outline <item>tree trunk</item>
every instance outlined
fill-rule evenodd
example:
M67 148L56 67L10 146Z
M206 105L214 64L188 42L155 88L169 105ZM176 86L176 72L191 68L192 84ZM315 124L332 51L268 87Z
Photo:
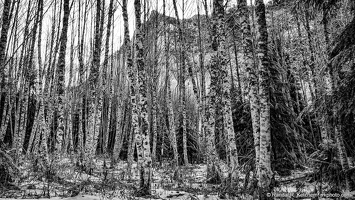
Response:
M165 50L166 70L166 83L167 97L168 119L169 126L168 127L169 134L169 138L173 148L174 163L174 167L178 167L178 160L179 156L178 151L176 138L174 114L173 109L171 85L170 71L169 52L170 50L169 35L166 30L165 30L164 41ZM166 7L166 1L164 0L163 4L164 10L164 15L165 17ZM167 29L166 19L164 19L164 28Z
M157 102L157 97L159 80L158 67L159 62L158 47L159 32L158 28L159 28L158 14L157 14L154 20L154 56L153 61L154 59L153 66L151 80L151 98L152 106L151 110L152 122L152 162L156 162L157 138L158 136L157 123L157 111L158 107Z
M60 45L58 62L57 73L56 71L57 77L57 84L58 106L58 120L57 137L58 143L56 143L56 153L59 154L62 152L63 139L64 133L64 108L66 103L65 94L65 61L67 42L67 38L68 26L70 10L69 3L71 2L68 0L64 0L63 3L63 11L64 9L63 21L62 30L60 38Z
M179 42L181 43L180 48L180 61L181 65L180 72L180 96L181 100L180 105L181 120L183 139L183 153L184 165L188 165L189 164L188 160L187 149L187 128L186 103L186 89L185 85L186 73L186 54L185 50L186 50L185 46L185 42L183 34L183 30L179 17L177 7L176 0L173 0L173 4L175 13L177 19L179 36Z
M199 3L197 4L197 8L198 16L197 14L198 20L198 36L199 56L199 61L201 77L201 93L200 102L198 110L199 115L200 115L199 119L201 124L201 129L199 137L200 141L199 150L200 150L201 160L202 162L204 160L206 151L205 150L206 146L205 141L205 125L204 121L205 119L205 110L206 102L205 104L206 95L205 76L204 55L203 50L203 46L201 30L201 25L200 12Z
M268 49L268 37L266 21L265 10L265 5L262 0L256 0L256 8L257 26L256 28L258 45L257 43L257 53L259 60L258 64L259 66L259 71L260 107L260 155L259 190L259 199L269 199L267 195L271 190L270 185L272 176L271 165L271 151L270 120L270 103L269 90L270 84L269 79L269 65L270 65L267 53Z
M130 98L132 114L132 120L133 138L136 138L140 136L139 117L139 113L137 99L137 92L138 87L137 78L137 70L133 65L132 55L131 44L129 33L128 15L127 10L127 1L123 0L122 12L124 21L124 34L125 56L127 60L128 76L129 74L130 84ZM137 144L137 151L139 155L143 154L143 150L141 145L140 140L136 140ZM128 155L128 161L130 167L132 161L131 155ZM138 162L141 164L140 162L143 158L139 158ZM115 133L118 134L118 132Z
M11 19L11 11L10 9L12 0L5 0L3 4L2 22L0 40L0 90L0 97L3 97L3 95L6 95L5 91L6 72L5 74L6 64L6 56L5 58L7 44L9 27ZM4 109L2 106L0 116L2 117ZM3 135L0 135L0 142L3 138ZM0 121L1 126L1 122L2 118Z
M135 44L136 50L136 55L135 57L137 65L138 71L139 97L140 102L139 104L139 108L141 120L141 133L137 139L137 147L143 143L143 155L137 155L144 161L140 167L140 188L139 195L143 196L151 194L151 181L152 177L151 164L151 160L150 143L148 131L149 123L148 119L147 100L147 80L146 71L143 59L144 59L143 48L143 40L141 18L141 5L140 0L135 0L134 2L136 23L136 40Z
M84 52L84 48L85 32L86 28L87 10L88 1L86 0L84 5L85 5L84 13L82 15L82 5L83 4L79 3L78 8L78 18L84 17L83 18L82 22L79 19L78 28L78 52L79 72L79 85L83 86L84 78L84 58L83 60ZM78 140L77 149L79 154L80 160L80 165L84 164L82 162L82 158L83 158L85 141L84 138L86 135L86 129L87 131L86 124L86 92L82 92L85 93L80 97L82 98L79 102L78 109L79 117L79 121ZM83 22L83 25L81 24Z
M17 157L16 161L17 163L19 158L23 151L25 132L26 134L26 127L28 112L27 113L29 98L30 98L29 91L29 86L26 84L29 79L28 75L30 71L28 68L28 64L26 61L29 59L28 44L30 42L29 37L32 34L29 34L29 29L30 17L32 1L31 0L28 4L26 18L26 23L24 33L24 42L22 48L19 62L21 66L18 71L18 77L20 87L19 90L19 101L17 105L16 112L16 121L15 128L18 134L14 137L15 141L11 147L16 148L16 153Z
M222 99L224 130L226 131L228 142L227 141L228 149L228 153L230 156L229 174L232 188L238 185L238 180L238 155L236 145L235 134L234 130L232 114L231 97L231 77L229 74L229 66L230 60L228 56L226 36L225 29L224 5L223 0L214 0L214 12L216 30L215 35L213 35L214 41L213 39L212 47L214 51L214 57L211 64L213 68L218 68L220 69L222 84Z
M109 81L108 87L105 87L105 83L107 80L108 66L109 43L110 39L111 31L112 20L114 12L113 11L113 0L110 0L108 15L107 30L106 35L105 52L105 56L103 66L103 75L102 82L104 90L104 95L103 93L104 99L104 108L105 112L103 112L103 123L102 127L103 141L102 147L103 149L103 153L106 154L107 152L107 147L108 143L107 142L109 134L109 127L108 129L109 118L110 108L109 110L110 100L109 96L111 92L111 77L108 81Z
M95 33L93 51L93 58L90 71L89 80L90 91L89 104L90 107L88 117L90 121L88 129L87 142L86 150L85 154L86 164L87 169L91 171L92 167L92 162L94 157L96 153L100 127L102 106L101 86L100 77L100 63L101 49L103 29L104 1L98 0L96 2Z
M259 169L260 142L260 112L259 114L260 106L259 97L258 74L258 65L254 65L253 56L253 43L251 30L249 17L249 13L246 0L238 0L238 3L240 12L240 16L242 31L242 44L244 60L244 64L249 77L248 81L250 89L248 96L249 96L252 125L254 141L255 155L255 171L257 175L253 177L258 177Z
M215 116L216 112L217 94L217 89L219 82L219 76L222 72L224 76L227 75L228 77L228 63L224 60L226 55L223 50L219 49L219 45L223 46L221 31L224 32L223 20L224 16L223 15L224 11L223 4L223 0L214 0L213 3L212 24L212 28L211 33L213 54L212 54L210 66L210 75L211 79L209 95L208 110L206 114L207 122L207 130L206 134L207 144L207 176L208 182L212 183L213 182L217 183L221 181L223 177L220 170L220 161L216 150L215 137L216 120L220 117ZM227 93L226 98L224 98L223 111L228 112L228 99L230 95L230 84ZM227 114L232 114L230 113L226 114L228 120L223 119L226 123L227 127L231 128L228 124L231 116ZM228 136L233 130L233 135L235 130L228 129ZM223 80L224 86L231 83L225 83L229 80ZM234 161L237 161L233 159L233 164L237 164ZM229 110L230 108L230 99L229 101ZM223 73L227 71L227 74ZM225 90L222 92L226 92Z
M11 15L14 5L14 3L11 10L11 2L10 0L6 0L3 4L3 8L2 23L0 35L0 132L0 141L2 142L5 136L7 125L11 115L12 111L12 107L11 103L10 96L7 97L7 95L11 95L12 90L11 92L10 88L12 87L6 87L6 76L7 76L5 72L6 66L6 52L8 36L9 27L11 19ZM10 108L6 112L6 109L9 104ZM9 67L9 71L11 72L11 67ZM16 13L16 18L17 16L17 11ZM8 74L11 75L11 73Z

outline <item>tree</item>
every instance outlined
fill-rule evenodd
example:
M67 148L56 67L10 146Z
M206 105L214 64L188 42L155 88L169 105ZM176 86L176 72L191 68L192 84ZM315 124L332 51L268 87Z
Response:
M105 50L105 54L103 66L103 71L102 82L104 90L104 94L103 95L104 99L103 108L104 109L101 129L102 137L102 145L101 143L103 153L107 152L108 139L109 135L109 129L108 125L109 121L109 115L110 111L109 107L110 103L109 95L111 92L111 81L109 78L109 82L106 87L105 83L109 76L110 78L110 75L108 70L109 54L111 29L112 23L112 19L114 14L113 5L114 7L113 0L110 0L108 13L107 30L106 35Z
M90 71L89 80L90 101L89 102L89 117L88 115L90 121L89 126L89 130L86 142L87 142L85 150L85 159L88 159L86 166L91 172L92 167L92 163L91 163L96 152L97 145L100 127L101 107L102 103L100 82L99 81L99 74L100 64L101 50L103 30L104 12L104 1L98 0L96 2L95 33L92 60Z
M141 18L141 5L140 0L135 0L134 3L135 10L136 28L136 39L135 43L136 53L135 57L138 71L139 98L139 112L141 119L141 133L136 137L137 147L142 144L143 150L142 155L138 155L138 159L142 159L142 164L140 167L140 188L139 195L149 195L151 192L151 180L152 176L151 167L152 163L151 159L150 144L148 131L149 123L148 119L147 100L147 80L146 71L143 59L143 40Z
M228 143L227 141L230 160L230 167L229 171L231 179L231 184L234 188L238 183L238 169L239 171L238 154L236 144L232 112L232 101L231 97L232 81L231 76L233 76L229 71L230 57L228 56L229 52L227 49L229 48L228 43L226 37L225 13L223 4L223 0L215 2L216 10L216 15L218 21L217 30L216 46L212 45L213 46L213 50L217 52L218 63L214 63L219 66L221 72L222 88L222 100L224 123L223 125L227 135Z
M188 160L187 151L187 128L186 103L186 88L185 84L186 70L186 51L184 38L183 33L183 28L179 18L177 7L176 0L173 0L173 4L175 13L177 20L177 24L179 36L179 41L181 44L180 49L179 60L181 64L180 73L180 78L179 82L180 86L180 94L181 102L180 104L181 122L183 138L183 154L184 164L187 165L189 164Z
M206 134L207 144L207 176L210 182L219 182L223 177L220 170L220 163L218 155L216 150L215 137L215 129L217 116L215 116L216 112L216 102L217 88L219 81L221 71L219 67L226 65L225 60L219 60L220 56L218 51L218 47L220 42L220 31L223 30L223 22L220 20L223 20L223 1L219 0L213 0L212 24L212 28L211 33L212 42L211 46L213 50L210 66L210 78L211 76L210 90L208 96L209 100L208 104L208 110L206 114L207 128ZM224 63L220 66L219 62Z
M40 113L39 114L34 116L34 121L31 132L30 133L30 139L28 143L27 150L28 155L30 153L32 149L32 145L35 147L34 152L38 151L37 150L36 147L38 146L40 133L37 132L39 122L42 120ZM38 44L40 42L41 38L41 29L42 25L41 23L43 19L43 2L39 1L37 6L36 19L33 32L36 33L37 31L37 26L39 26L38 40ZM41 65L41 60L40 53L39 53L38 54L38 65L39 67L38 73L38 78L39 80L42 76ZM38 82L34 87L36 91L37 92L41 94L42 94L42 82ZM32 36L31 52L34 52L34 47L36 39L36 35L34 33ZM34 109L38 108L41 109L40 107L43 102L43 101L40 97L36 104L36 108ZM31 64L34 61L30 61ZM38 51L38 52L40 51L40 47ZM40 116L38 117L36 119L36 116ZM32 82L35 83L35 81Z
M127 54L125 57L127 61L128 74L130 79L130 96L132 123L133 134L133 138L138 138L140 133L139 121L139 113L137 100L138 90L137 92L138 86L137 73L137 69L134 67L132 57L131 45L129 33L129 27L127 9L127 2L128 1L124 0L122 2L122 11L124 22L124 41L125 53ZM137 144L137 151L138 155L142 155L143 153L143 149L141 144L136 140ZM119 152L117 150L119 149L115 148L114 149L114 159L118 159ZM128 159L129 165L131 165L130 155ZM139 158L138 162L141 164L142 158ZM119 141L115 141L117 144L114 146L117 147ZM120 132L116 132L117 135ZM132 144L133 146L133 150L134 148L134 144Z
M259 114L260 106L259 97L258 74L259 70L257 65L254 64L253 50L253 42L250 24L249 15L249 11L247 5L247 0L238 0L238 8L240 11L240 19L242 34L242 45L244 61L245 68L248 74L248 81L250 88L248 95L250 103L250 110L252 122L253 135L254 139L255 157L255 171L256 175L255 178L258 177L259 170L260 140L260 112Z
M198 2L197 7L197 17L198 23L197 21L198 27L198 38L199 58L199 63L201 72L201 76L200 80L201 84L200 88L201 92L200 101L198 111L200 116L199 117L200 122L198 123L201 123L201 128L199 137L200 139L200 151L202 155L202 156L204 160L205 146L206 148L205 139L205 122L204 124L205 116L205 108L206 102L205 104L206 97L205 70L204 57L203 46L201 28L200 5Z
M63 139L64 133L64 107L66 103L65 94L65 59L67 43L68 22L70 13L69 0L64 0L63 3L63 11L64 9L63 21L62 30L60 38L60 45L58 61L57 74L58 80L57 84L58 106L58 121L57 136L58 142L56 145L56 153L59 154L62 152Z
M167 21L165 17L164 19L164 23L165 33L164 37L165 57L166 77L166 92L167 98L168 120L168 124L169 124L168 128L169 134L168 134L172 147L173 147L174 165L176 168L178 165L178 157L179 157L176 138L174 114L173 109L172 94L171 87L170 64L169 60L170 60L169 54L170 46L169 42L170 35L168 34ZM165 15L166 9L166 0L164 0L163 3L164 16L167 16Z
M230 60L227 53L228 53L227 49L228 47L226 38L225 27L226 29L225 20L225 14L223 0L215 0L213 5L214 7L213 11L214 17L214 30L212 48L214 52L212 59L211 66L213 68L219 69L222 82L222 102L224 122L223 126L226 132L228 140L228 151L230 158L230 167L229 171L231 179L231 183L232 187L236 187L238 175L237 173L238 169L238 155L236 146L235 135L232 116L231 99L231 77L229 74L229 64Z
M0 92L0 97L1 99L6 98L5 86L6 76L5 70L6 68L6 56L5 58L6 52L7 42L9 27L11 19L11 12L10 8L11 4L11 0L6 0L3 5L2 22L0 40L0 75L1 79ZM0 105L1 106L0 111L1 109L0 116L0 125L2 125L3 115L4 109L4 105ZM2 141L4 136L4 134L2 130L0 133L0 141Z
M85 36L86 24L88 5L88 1L86 0L84 6L85 4L85 7L83 17L83 25L79 19L78 28L78 53L79 71L78 69L79 77L78 84L82 86L84 81L85 76L84 75L84 46ZM77 149L79 150L79 154L82 158L84 153L84 149L85 143L84 137L86 139L87 131L86 133L87 128L86 124L87 120L87 107L86 105L87 99L86 97L87 95L85 91L82 96L82 100L80 102L78 106L79 119L78 130ZM78 7L78 18L80 19L82 16L82 4L79 3ZM82 159L80 159L80 163L81 161Z
M271 147L270 124L270 112L269 81L269 72L268 47L268 35L266 22L265 9L265 5L262 0L255 0L256 8L257 26L256 30L257 34L257 50L259 70L259 85L260 95L259 93L260 101L260 156L259 160L260 164L259 179L259 199L268 199L267 194L271 190L270 187L272 175L271 166Z
M152 135L152 162L156 162L157 139L158 135L157 124L157 115L158 111L157 98L159 78L158 67L159 69L159 56L158 52L159 46L158 48L159 30L159 15L157 12L155 15L151 15L152 20L155 28L153 35L154 37L154 42L153 65L150 78L151 78L151 104L152 102L151 109L151 113L152 121L151 125Z

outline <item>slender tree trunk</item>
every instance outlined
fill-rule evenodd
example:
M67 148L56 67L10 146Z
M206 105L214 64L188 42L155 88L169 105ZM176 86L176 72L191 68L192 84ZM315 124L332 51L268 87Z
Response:
M233 48L235 60L236 68L237 77L238 87L238 94L240 102L243 103L244 101L244 91L243 93L240 77L240 71L239 67L240 69L238 58L238 51L236 43L234 39L233 40ZM233 32L234 34L234 29Z
M8 36L8 33L10 26L12 12L11 5L12 0L5 0L3 3L3 8L1 28L0 37L0 74L1 80L0 96L5 95L3 90L5 86L6 76L5 70L6 68L6 52ZM1 108L2 112L5 108ZM0 113L1 117L3 113Z
M10 17L11 15L11 11L10 9L12 0L5 0L3 5L2 22L0 40L0 91L0 97L1 99L6 96L5 88L6 75L5 71L6 67L6 56L5 58L7 44L9 27L11 19ZM3 114L5 106L3 106L0 110L1 110L0 115L1 119L0 120L0 125L2 125ZM2 141L5 134L2 130L0 133L0 141ZM3 125L4 126L6 126L6 124Z
M157 111L158 107L157 102L157 97L159 80L158 67L159 62L158 47L159 32L158 28L159 28L158 14L156 14L156 16L154 20L154 29L155 27L154 34L154 60L151 78L151 99L152 105L151 109L152 123L152 162L156 162L157 138L158 138L157 121Z
M147 81L146 71L143 59L144 59L143 50L143 37L141 19L141 5L140 0L135 0L134 2L136 23L136 40L135 44L136 50L136 55L135 57L137 65L138 72L139 94L139 101L140 99L139 108L141 120L141 133L137 138L137 146L143 144L143 155L137 155L144 161L140 167L140 195L147 195L151 194L151 181L152 177L151 164L151 157L149 136L148 131L149 123L148 119L147 100Z
M124 44L126 49L125 51L127 62L128 73L130 80L130 98L132 114L131 113L132 119L133 138L135 138L135 143L137 143L137 151L138 155L140 155L138 159L139 167L142 167L143 163L142 164L143 158L143 150L139 124L139 111L137 99L138 92L137 74L137 70L133 65L131 45L129 33L129 29L127 9L127 1L123 0L123 5L122 10L124 22ZM128 159L129 167L131 166L131 162L133 161L133 154L130 154ZM134 149L134 143L133 145L133 151ZM131 153L133 153L132 150Z
M74 23L72 23L71 30L71 40L70 51L69 56L70 54L69 73L69 78L68 87L67 87L65 92L67 96L65 97L69 101L67 105L66 106L65 111L67 115L66 136L67 143L65 145L65 150L69 153L71 161L75 164L74 155L74 134L76 126L77 121L76 120L76 113L77 99L76 90L72 89L75 84L74 69L74 47L75 43L74 42L76 38L74 32L76 31L75 28ZM71 21L74 22L75 15L73 14L71 17ZM75 11L75 5L73 2L73 8Z
M39 133L36 134L37 130L38 120L36 120L37 116L38 116L37 109L35 108L36 111L34 112L36 113L34 117L34 123L30 132L30 139L28 143L27 150L27 154L31 153L33 141L35 137L35 139L34 143L36 148L36 143L38 142L39 138ZM33 28L33 32L31 44L31 57L32 57L33 56L35 43L36 37L37 27L39 22L40 16L41 10L40 12L41 6L42 5L40 5L42 1L39 1L38 4L36 14L36 19L35 24ZM40 88L36 87L37 85L36 86L33 80L33 85L35 88L36 92L41 93L41 92ZM40 106L41 101L37 101L36 107ZM30 62L29 63L30 65L29 68L32 64L33 60L34 59L30 58ZM26 150L26 147L23 148ZM40 76L37 77L40 78Z
M170 63L169 52L170 50L169 35L165 29L164 41L165 51L166 71L166 83L167 97L168 119L169 125L168 129L169 133L169 138L173 148L174 164L175 167L179 166L178 165L178 159L179 157L177 145L175 124L173 108L172 97L171 85L170 68ZM164 10L164 15L165 17L166 7L166 1L164 0L163 4ZM164 28L167 29L166 19L164 19Z
M120 130L120 126L123 122L124 124L124 117L121 116L121 109L118 102L117 97L119 97L115 95L115 96L112 98L116 100L113 103L112 109L111 126L114 126L114 130L113 130L115 133L113 150L112 155L112 163L116 163L118 160L120 153L121 150L119 146L119 142L122 134ZM116 94L117 94L118 90L117 87L114 89L115 93Z
M213 3L212 24L212 28L211 33L213 54L212 54L210 66L210 75L211 79L209 95L208 109L206 114L207 128L206 134L207 144L207 176L208 182L219 182L223 177L220 170L220 161L216 150L215 137L216 120L220 117L215 116L216 112L217 94L217 89L219 82L219 75L227 69L227 74L222 75L227 75L228 73L226 60L221 60L222 57L226 56L225 51L221 56L220 54L223 50L218 51L219 46L222 42L223 44L220 33L223 32L224 27L223 24L224 13L223 9L223 0L214 0ZM224 102L227 108L222 110L228 112L228 100L230 85L229 86L228 93L225 97ZM234 130L228 129L228 134L232 130L234 135ZM230 119L228 115L226 126ZM225 69L221 70L222 67L225 67ZM235 159L232 164L235 164ZM229 102L229 108L230 106L230 100ZM226 85L231 83L226 83Z
M341 127L338 120L337 118L335 124L339 124L335 126L335 134L336 144L338 151L338 155L339 159L342 169L344 172L348 172L348 171L350 167L347 159L347 155L344 142L343 136L341 131ZM346 173L345 178L345 188L348 192L350 189L350 179L348 173Z
M271 165L271 151L270 120L270 103L269 90L270 84L269 79L269 65L270 65L267 53L268 49L268 37L266 21L265 10L265 5L262 0L256 0L256 8L257 26L256 28L258 45L257 46L257 53L259 60L258 64L260 69L259 74L260 80L259 84L260 94L259 93L260 99L260 155L259 190L259 199L270 199L267 197L267 193L271 191L270 185L272 176Z
M103 93L104 99L104 103L103 122L102 129L103 139L103 143L102 145L104 154L107 153L107 144L108 134L109 110L110 98L109 100L110 88L110 84L111 80L109 78L108 82L109 81L108 87L105 87L107 79L108 68L108 64L109 44L111 32L111 28L113 15L114 14L113 9L113 0L110 0L108 14L107 30L106 35L105 52L105 56L103 66L103 75L102 82L104 90L104 95Z
M58 51L60 44L59 42L60 36L59 37L60 27L56 32L56 26L60 26L61 18L58 19L58 15L61 16L62 12L62 5L57 6L57 0L54 0L54 4L53 15L51 30L49 53L47 57L49 57L46 71L46 75L44 89L44 95L47 99L43 102L45 109L45 118L48 123L49 127L49 131L52 132L52 125L54 113L54 100L53 102L54 97L53 86L56 84L52 83L56 81L54 79L56 64L56 59ZM53 152L53 143L56 134L48 134L48 138L50 146L50 152ZM60 8L58 13L57 7Z
M29 68L30 65L26 62L29 58L30 53L28 49L28 45L31 40L28 38L33 35L29 34L30 31L29 24L31 21L30 16L32 4L32 0L28 4L26 18L26 23L24 33L24 41L21 52L20 59L19 64L20 62L21 67L19 67L18 76L19 86L20 84L19 93L19 99L16 110L16 121L15 128L18 133L15 138L15 141L11 147L16 148L16 153L17 157L16 162L20 160L18 160L23 151L25 134L26 132L27 117L29 102L30 94L28 81L30 77L29 74L31 72Z
M214 6L213 11L214 17L215 35L212 35L213 39L212 48L214 52L212 59L211 67L214 68L220 69L222 84L222 99L224 130L226 131L228 142L227 141L228 149L228 153L230 156L229 174L232 188L238 184L238 175L237 171L239 166L238 161L238 157L235 138L235 134L234 129L232 116L231 95L231 77L229 74L229 66L230 60L228 56L226 35L225 30L225 21L224 0L214 0Z
M306 7L305 10L305 21L304 25L307 35L308 43L310 54L310 61L309 65L310 71L310 81L311 79L310 87L312 98L312 102L316 102L315 101L317 98L318 93L317 92L317 84L315 79L316 77L315 70L316 62L315 64L314 48L312 39L312 35L310 26L309 22L310 14L308 9Z
M62 151L63 140L64 132L64 110L66 102L65 95L65 59L67 43L67 36L69 19L70 9L69 5L70 1L68 0L64 0L63 3L63 11L64 9L63 21L62 30L60 38L60 45L58 62L57 73L56 71L57 77L57 84L58 106L58 120L57 137L58 143L56 143L56 153L60 154Z
M15 135L13 128L14 122L14 111L16 100L16 82L9 80L6 87L4 89L0 84L0 141L5 142L4 138L8 129L8 126L10 126L11 142L13 146ZM11 36L16 39L18 36L18 24L19 2L17 2L17 5L13 21L14 21L14 24L10 34L10 40L11 42ZM15 67L18 62L14 58L10 58L11 62L7 65L9 65L8 75L11 79L13 72L17 72ZM18 41L14 39L12 45L13 47L12 52L16 51ZM11 13L15 6L16 1L11 7L10 12ZM7 57L6 53L2 59L5 65L5 59ZM10 41L6 48L9 49ZM16 80L16 76L12 78ZM7 17L10 19L11 15ZM4 65L4 69L7 68ZM0 66L2 65L0 62ZM1 85L1 79L0 83Z
M238 2L240 13L240 17L243 37L242 35L242 45L244 57L244 64L247 71L249 77L248 81L250 89L249 90L249 94L250 107L252 123L254 142L255 154L255 168L256 176L253 177L258 177L259 170L260 140L260 116L259 112L260 108L258 86L258 65L254 65L253 56L253 43L251 30L249 17L249 13L246 0L238 0Z
M85 32L86 28L87 10L88 1L86 0L84 5L85 5L84 13L82 15L82 5L83 4L79 3L78 8L78 18L81 19L83 16L83 20L79 20L78 25L78 48L79 76L79 85L83 86L82 85L84 81L84 48ZM84 138L87 134L86 133L87 128L86 125L86 92L83 92L82 99L78 101L80 102L78 106L79 120L79 125L78 123L79 128L78 137L78 144L77 148L79 153L80 160L80 164L78 165L82 165L84 163L81 163L83 158L85 141ZM83 26L82 24L83 21Z
M198 2L197 6L197 10L198 14L197 13L198 21L198 36L199 56L199 61L201 77L201 93L200 102L198 110L200 117L199 117L201 125L201 129L199 137L200 141L200 145L199 147L200 153L202 157L202 161L205 157L205 150L206 146L205 141L205 122L204 124L205 116L205 103L206 95L205 76L204 55L203 50L203 46L201 30L200 8L199 5L200 5Z
M28 144L33 141L34 135L31 135L31 130L33 127L33 119L35 119L36 115L36 103L34 103L35 99L33 95L32 95L35 91L36 70L33 64L33 60L35 48L37 32L39 22L40 8L40 2L38 2L36 8L36 14L34 18L34 24L30 33L31 37L29 37L29 51L26 58L26 63L27 67L24 74L25 79L29 86L24 88L28 88L29 95L28 98L28 102L29 102L26 115L26 120L24 126L25 126L23 130L25 131L24 146L24 148L25 152L28 148ZM28 141L28 138L32 139L32 141Z
M43 11L43 1L39 1L38 4L37 18L37 22L35 23L39 23L38 44L37 42L38 54L38 71L37 76L39 81L37 82L36 86L36 90L40 95L39 99L38 97L36 108L38 109L38 113L34 118L34 122L31 133L31 137L34 135L38 128L41 129L37 126L40 124L41 118L41 108L43 103L42 94L43 90L42 89L42 66L41 47L42 31ZM40 132L36 134L36 138L35 145L40 143L39 142L41 132ZM31 145L29 145L29 150L31 149Z
M101 91L100 72L100 63L101 49L103 29L104 1L98 0L96 2L95 30L95 33L93 51L93 59L91 65L90 73L89 78L90 96L88 100L89 108L88 118L90 121L88 129L87 142L85 150L86 167L91 171L93 159L96 153L98 140L101 121L102 101Z
M334 88L335 83L336 79L334 75L332 66L330 62L330 57L329 55L331 51L330 40L329 38L328 15L329 14L326 8L326 4L324 4L323 7L323 22L324 34L326 46L327 57L326 58L326 68L325 72L326 86L326 97L324 101L324 106L328 107L330 104L333 108L332 107L332 112L334 112L334 106L332 101ZM326 147L328 143L328 141L331 137L332 136L327 133L331 133L340 129L337 128L335 129L331 127L331 120L333 116L336 119L338 117L333 114L335 113L327 112L327 108L326 108L325 109L326 111L325 115L322 115L322 121L325 126L321 128L325 128L326 130L321 131L321 138L322 142ZM340 134L335 132L334 135L336 136ZM337 124L333 124L333 127L337 127Z
M122 3L122 12L124 23L124 36L125 54L127 54L123 57L126 58L127 62L128 76L129 74L130 84L130 99L132 114L132 121L133 137L138 137L139 133L138 111L137 98L136 99L137 93L137 73L136 69L133 65L132 55L131 44L129 33L128 15L127 10L127 0L123 0ZM142 150L140 147L142 146L137 145L137 151L138 151L140 155ZM130 154L128 159L130 165L131 161ZM116 140L117 144L119 141ZM118 134L118 132L115 133Z
M186 69L186 54L185 50L186 50L185 46L185 42L183 34L183 28L180 21L177 8L176 0L173 0L173 4L175 13L177 19L179 36L179 42L181 43L180 48L180 60L181 64L180 75L180 90L181 94L180 99L181 97L180 111L182 118L181 117L182 122L183 142L183 152L184 164L187 165L189 164L187 152L187 128L186 103L186 89L185 85Z

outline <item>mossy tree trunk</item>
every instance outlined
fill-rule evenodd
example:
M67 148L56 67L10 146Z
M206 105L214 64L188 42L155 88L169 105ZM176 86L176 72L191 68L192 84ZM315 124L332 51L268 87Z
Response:
M142 154L138 154L138 159L142 159L142 164L139 168L140 172L140 188L139 195L151 195L151 187L152 171L151 166L152 164L150 148L150 142L148 129L149 125L147 103L147 75L145 67L144 59L143 38L143 33L141 19L141 4L140 0L135 0L134 3L135 10L136 36L135 46L136 50L135 52L135 56L138 72L138 79L139 91L138 89L139 97L139 114L141 121L141 131L136 140L138 146L142 145L143 150Z
M270 63L268 57L267 50L268 52L268 35L266 22L265 9L265 5L263 0L256 0L256 16L257 24L256 22L257 44L257 51L259 70L259 86L260 94L259 92L260 102L260 151L259 166L260 164L259 173L259 199L271 199L267 195L271 190L270 186L271 184L272 173L271 168L271 137L270 110L270 96L269 92L270 82L269 67Z

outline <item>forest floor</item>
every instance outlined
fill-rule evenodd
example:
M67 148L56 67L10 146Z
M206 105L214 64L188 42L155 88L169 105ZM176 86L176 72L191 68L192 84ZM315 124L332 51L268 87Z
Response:
M128 175L128 168L127 163L122 161L116 164L114 168L110 168L109 159L105 159L106 167L104 167L104 159L97 159L95 168L91 176L83 172L72 164L71 160L66 158L52 166L57 173L52 181L45 180L43 171L33 172L33 165L29 162L25 162L21 167L21 175L17 182L16 186L6 188L0 188L0 199L52 199L57 200L61 199L72 200L117 200L125 199L130 200L137 199L149 199L214 200L222 199L219 194L221 190L220 185L206 184L206 165L199 165L181 166L179 178L168 163L163 163L153 169L152 195L147 197L135 197L139 180L139 176L136 163L133 164L130 178ZM295 195L299 195L297 199L311 200L314 195L319 183L310 183L308 174L312 173L311 169L307 169L302 171L293 171L291 175L286 177L275 176L278 184L274 189L272 194L275 199L294 199ZM323 199L333 199L340 196L350 199L355 199L355 192L326 193L328 185L323 184ZM239 195L237 199L253 199L252 195ZM245 174L240 176L240 185L243 186Z

